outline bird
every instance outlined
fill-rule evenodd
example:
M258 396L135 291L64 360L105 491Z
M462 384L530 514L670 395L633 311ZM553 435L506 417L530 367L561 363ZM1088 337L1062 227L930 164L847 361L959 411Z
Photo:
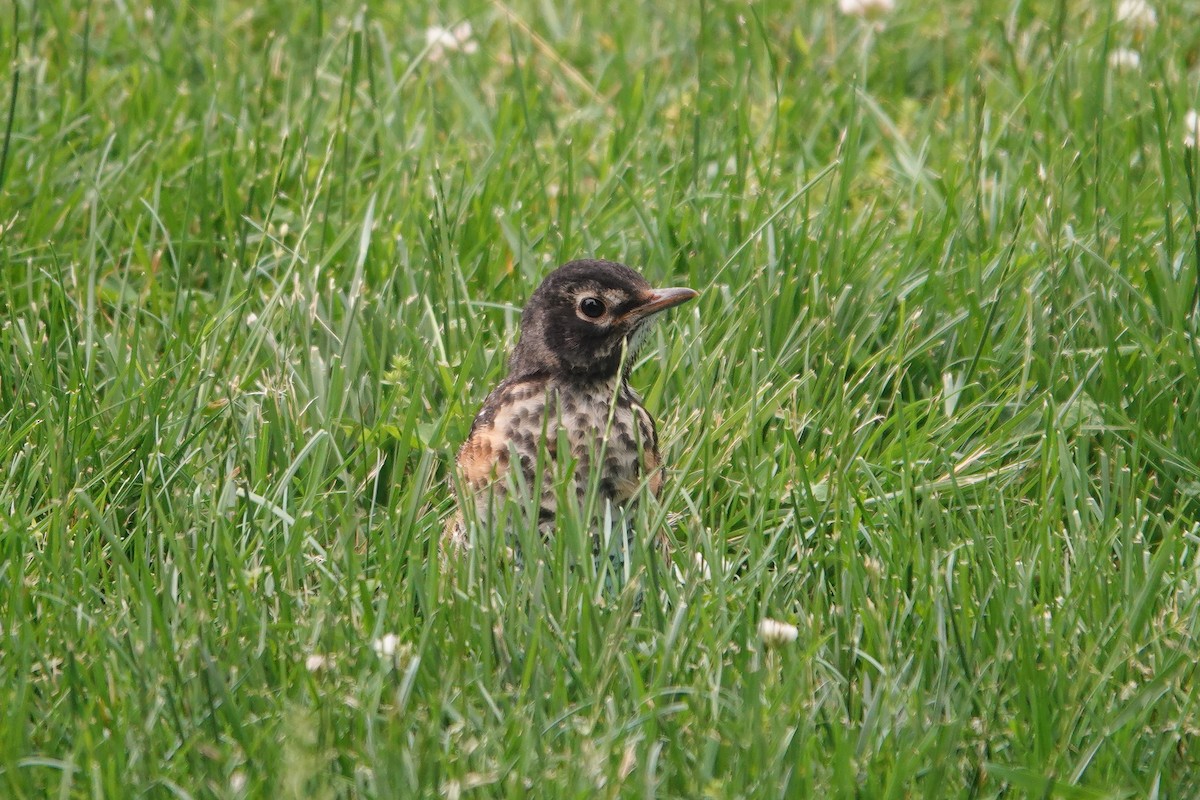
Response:
M663 483L661 450L655 421L627 380L633 357L656 318L665 311L700 296L690 287L655 288L636 270L615 261L584 259L567 262L549 273L530 296L522 312L518 341L509 358L507 376L486 396L456 457L458 511L446 525L445 542L460 552L472 546L467 518L494 529L504 526L510 547L516 543L511 517L500 517L507 497L523 502L530 525L536 507L536 526L543 542L553 537L559 496L554 479L563 463L573 464L573 487L568 484L564 496L583 505L590 485L596 486L596 516L622 517L628 547L633 535L630 521L643 481L654 496L660 495ZM606 553L611 564L620 570L625 561L619 547ZM592 551L598 562L603 548L599 532L593 529Z

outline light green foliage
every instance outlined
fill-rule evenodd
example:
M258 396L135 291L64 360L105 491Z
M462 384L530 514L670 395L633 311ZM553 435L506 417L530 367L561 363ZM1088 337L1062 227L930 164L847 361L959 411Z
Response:
M888 797L1185 798L1200 795L1200 346L1198 342L1195 151L1184 146L1186 110L1198 105L1194 1L1156 4L1158 26L1135 31L1106 3L922 3L906 0L875 24L839 14L835 3L313 2L19 0L0 8L0 791L4 797ZM452 455L485 393L501 377L523 300L552 265L585 254L627 261L654 281L702 290L651 335L633 378L659 422L670 472L662 506L641 511L643 530L670 518L671 563L645 548L637 585L615 597L579 567L590 543L575 519L542 558L514 571L496 540L447 565L437 559ZM426 27L471 22L476 51L426 46ZM765 650L756 631L765 616L798 626L798 640ZM1138 48L1140 68L1108 66L1115 48Z

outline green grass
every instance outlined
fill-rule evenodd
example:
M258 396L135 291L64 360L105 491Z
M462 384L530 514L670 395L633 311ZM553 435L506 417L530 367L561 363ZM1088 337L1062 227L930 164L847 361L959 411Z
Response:
M1185 111L1198 105L1194 1L1156 2L1159 26L1140 34L1116 22L1108 3L901 3L879 28L837 14L835 4L453 2L441 9L417 3L17 0L0 18L0 787L3 797L878 797L1191 798L1200 794L1200 414L1196 153L1183 146ZM626 261L658 281L702 290L651 338L633 380L658 418L671 470L663 502L641 521L650 528L670 514L675 563L639 558L643 610L566 567L573 544L516 573L488 548L443 565L435 548L451 504L448 466L483 395L501 377L523 300L552 265L586 254ZM425 28L471 21L480 50L429 59ZM796 624L798 641L767 651L756 634L764 616ZM1136 46L1141 69L1110 70L1109 52ZM391 632L401 641L393 657L379 657L371 643Z

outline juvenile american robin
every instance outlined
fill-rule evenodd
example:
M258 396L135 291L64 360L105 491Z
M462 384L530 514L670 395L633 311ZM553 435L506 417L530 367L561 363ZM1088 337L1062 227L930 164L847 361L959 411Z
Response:
M460 511L447 527L448 543L460 549L470 545L462 508L473 502L475 518L483 525L495 525L505 498L515 492L525 495L512 497L533 511L533 493L540 487L536 505L538 529L544 540L553 534L559 494L555 482L564 443L573 467L574 497L582 505L590 484L596 485L597 514L626 515L634 506L638 489L644 481L656 497L662 488L661 460L655 422L626 381L633 353L658 313L699 296L692 288L655 289L639 274L623 264L600 260L578 260L565 264L549 274L530 297L522 313L519 340L510 358L508 376L487 396L457 456ZM593 551L599 554L599 543L594 538Z

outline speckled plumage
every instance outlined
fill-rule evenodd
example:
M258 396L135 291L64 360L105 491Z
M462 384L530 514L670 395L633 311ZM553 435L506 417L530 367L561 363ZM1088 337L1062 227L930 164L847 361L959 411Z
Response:
M565 265L549 275L532 295L522 315L520 339L509 364L509 375L487 396L457 457L461 491L469 494L476 520L490 525L512 487L522 487L527 501L538 486L537 525L544 538L553 533L559 493L554 479L564 462L573 464L574 498L582 504L591 482L595 480L599 513L607 505L617 513L631 511L643 480L656 496L663 486L656 423L627 384L624 366L632 359L625 351L656 313L697 296L689 289L654 290L641 276L624 265L602 261L577 261ZM447 528L448 541L459 548L470 545L461 511ZM597 310L586 303L597 300L606 310L605 316L593 320L588 312ZM559 443L569 446L569 463L563 459ZM539 464L548 469L543 477L536 474Z

